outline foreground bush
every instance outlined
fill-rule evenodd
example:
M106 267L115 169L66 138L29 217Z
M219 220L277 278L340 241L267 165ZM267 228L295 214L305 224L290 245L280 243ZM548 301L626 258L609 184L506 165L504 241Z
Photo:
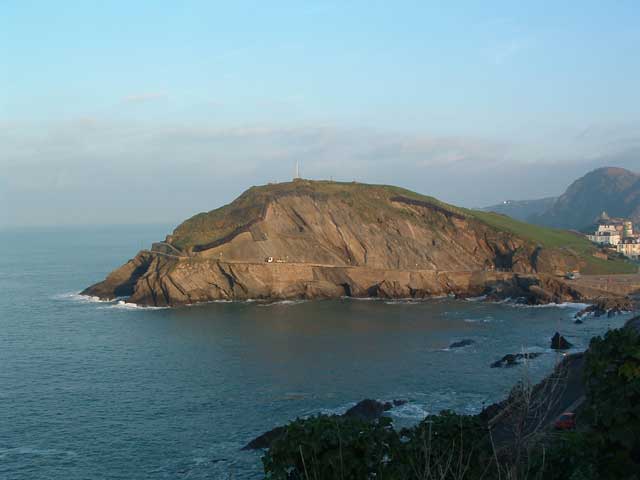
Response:
M384 417L372 424L355 419L332 416L320 416L295 421L288 426L285 434L276 440L263 459L266 478L282 480L315 479L319 480L380 478L387 479L421 479L434 478L443 479L479 478L489 471L492 459L486 429L477 417L457 415L451 412L443 412L439 415L429 416L416 427L398 432L392 428L390 419Z

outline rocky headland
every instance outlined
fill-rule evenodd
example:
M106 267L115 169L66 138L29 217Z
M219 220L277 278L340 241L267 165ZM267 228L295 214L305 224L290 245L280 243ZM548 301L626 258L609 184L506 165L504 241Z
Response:
M563 273L575 269L605 273L615 272L621 261L597 258L595 250L588 242L575 234L522 223L501 215L459 208L398 187L319 181L296 180L291 182L251 188L231 203L216 210L196 215L180 225L164 240L141 252L100 282L84 290L83 294L106 299L124 298L127 302L151 306L172 306L219 300L278 299L308 299L348 297L423 298L442 295L471 296L487 295L489 299L517 298L530 304L588 300L604 296L603 291L562 280Z

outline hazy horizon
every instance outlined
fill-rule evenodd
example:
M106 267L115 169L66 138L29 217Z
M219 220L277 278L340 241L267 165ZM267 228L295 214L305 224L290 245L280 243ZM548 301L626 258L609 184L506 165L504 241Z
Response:
M596 167L609 166L640 170L640 97L638 93L640 32L637 2L625 1L609 6L598 2L538 3L526 6L503 2L463 2L453 6L428 5L423 2L363 2L279 3L267 6L256 1L214 5L207 2L110 2L106 5L8 1L0 5L0 143L0 228L15 226L126 224L174 224L196 213L225 205L250 186L291 179L298 160L304 178L395 184L465 207L482 207L509 199L529 199L560 195L571 182Z

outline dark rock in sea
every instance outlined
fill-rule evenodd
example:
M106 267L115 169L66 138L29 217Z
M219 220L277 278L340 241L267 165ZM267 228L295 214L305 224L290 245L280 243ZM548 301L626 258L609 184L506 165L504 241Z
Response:
M552 349L561 350L565 350L571 348L573 345L557 332L556 332L552 338L551 341L551 347Z
M338 417L347 418L354 418L368 422L372 422L378 419L387 411L395 407L406 404L407 400L396 399L392 401L382 402L370 399L366 399L361 401ZM255 438L241 449L244 450L265 449L270 447L272 443L286 431L286 426L279 426Z
M465 339L460 341L454 342L449 346L450 349L455 348L459 348L474 344L475 344L475 340Z
M520 364L519 360L526 359L534 359L542 354L539 352L527 352L529 353L508 354L503 357L490 365L491 368L495 368L510 367Z
M246 445L241 450L246 450L265 449L270 447L272 443L286 431L286 426L280 426L268 431L252 440Z
M366 421L373 421L380 417L386 411L390 410L394 405L390 402L383 403L370 399L365 399L360 402L345 412L344 416L346 417L357 418Z
M577 324L583 324L584 322L580 319L579 318L575 320L574 323Z

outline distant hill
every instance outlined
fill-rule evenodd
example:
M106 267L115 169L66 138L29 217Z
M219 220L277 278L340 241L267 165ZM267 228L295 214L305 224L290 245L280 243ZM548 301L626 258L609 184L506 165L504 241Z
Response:
M582 230L592 225L601 213L605 211L612 217L619 217L630 218L636 223L640 223L640 175L625 169L613 167L604 167L592 171L572 183L562 195L556 198L546 198L537 200L519 201L510 201L483 209L489 211L505 214L517 219L541 225L559 228Z
M502 203L483 208L482 210L502 214L521 221L528 221L532 216L540 214L550 208L557 199L557 197L547 197L547 198L528 200L506 200Z

